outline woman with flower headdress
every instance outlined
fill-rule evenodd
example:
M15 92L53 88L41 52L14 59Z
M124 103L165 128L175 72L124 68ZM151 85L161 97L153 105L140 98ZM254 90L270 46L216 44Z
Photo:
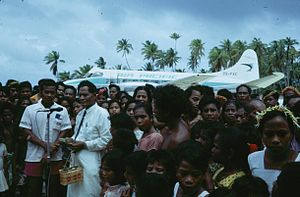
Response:
M291 143L296 131L299 126L297 122L297 118L285 107L279 106L275 106L266 109L257 115L258 125L258 130L260 131L264 145L265 145L265 149L261 151L255 152L249 155L248 160L249 166L253 176L257 176L265 180L268 185L270 193L272 191L273 183L277 178L280 173L283 166L287 163L296 161L300 161L300 155L295 151L291 149Z

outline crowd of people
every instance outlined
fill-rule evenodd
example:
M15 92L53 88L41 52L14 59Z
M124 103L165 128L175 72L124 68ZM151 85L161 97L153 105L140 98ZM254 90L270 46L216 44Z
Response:
M169 85L154 87L148 84L136 88L132 96L115 84L99 88L89 81L82 81L77 88L49 79L41 79L37 86L32 87L31 83L27 81L8 80L6 84L0 87L0 196L19 196L38 197L42 196L69 197L95 196L100 197L161 197L248 196L267 197L300 196L300 190L296 187L300 181L300 114L300 94L296 87L286 87L280 92L273 90L267 90L261 94L254 94L249 86L243 84L239 85L234 93L224 88L216 92L209 86L192 85L185 90L173 85ZM66 165L83 167L83 180L65 186L61 184L59 170ZM278 101L282 96L283 102Z

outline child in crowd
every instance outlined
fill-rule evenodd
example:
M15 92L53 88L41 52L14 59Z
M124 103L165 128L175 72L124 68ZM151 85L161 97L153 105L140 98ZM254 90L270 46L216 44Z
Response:
M124 155L120 150L115 149L115 150L110 151L103 156L101 164L101 171L100 169L101 177L103 182L103 186L102 191L100 196L107 197L120 197L123 191L125 191L127 187L126 182L124 175L125 170Z
M148 174L145 174L141 177L138 179L136 189L136 197L172 197L170 190L168 186L168 182L165 176L163 175L152 173Z
M190 126L192 126L197 122L200 120L202 120L201 114L199 109L199 105L200 101L201 100L203 96L201 92L201 86L199 85L189 86L185 91L185 95L188 99L190 104L191 110L189 110L188 117L189 122Z
M152 100L152 98L150 90L145 86L138 86L135 90L133 95L133 99L136 101L141 102L145 102L149 104L151 104Z
M171 188L173 188L175 183L175 171L176 171L174 163L175 163L175 159L174 159L172 154L169 152L165 150L151 150L150 152L149 150L146 160L147 169L146 167L146 173L152 173L161 174L165 175Z
M129 186L126 191L123 192L121 196L124 197L135 197L136 187L136 183L139 178L143 175L145 174L146 168L146 160L147 152L145 151L137 151L132 153L125 158L125 171L124 175L126 178L127 182L129 185Z
M178 182L175 184L173 197L181 196L202 197L210 195L204 188L204 179L208 166L208 162L209 156L207 152L201 144L197 142L193 141L187 141L180 144L176 153L176 167L177 165L176 175Z
M236 103L234 100L228 100L223 106L222 114L222 118L225 125L226 126L233 126L235 125L237 120L236 119L237 108Z
M223 167L216 171L213 175L213 180L216 188L222 187L226 187L230 189L235 179L245 175L248 172L247 157L249 153L249 148L241 132L238 128L233 127L229 127L219 131L215 137L213 147L211 151L212 153L212 158L214 161L223 165Z
M107 88L103 87L101 88L99 88L98 93L96 96L96 101L99 106L100 106L105 102L107 101L108 97L108 92Z
M139 103L135 106L134 111L134 115L136 122L136 123L140 130L144 131L143 132L142 138L140 140L138 145L138 149L148 151L152 149L160 149L163 141L163 138L161 134L156 131L153 125L152 112L151 106L149 104L145 103Z
M114 100L110 100L108 103L108 109L110 116L117 114L120 114L121 112L121 105L118 101Z
M8 196L8 195L6 191L10 188L8 186L6 176L8 179L7 162L7 151L6 146L3 142L3 138L0 134L0 196Z
M238 197L240 196L247 197L269 197L268 185L267 185L263 179L249 175L245 175L235 180L233 185L232 186L232 190L234 194Z
M204 121L219 121L220 119L220 114L221 108L220 104L216 99L209 97L204 97L201 101L199 105L200 107L201 114Z
M121 128L117 130L116 130L114 134L113 135L113 142L112 140L113 149L118 149L124 153L126 155L127 155L133 152L138 143L138 141L132 130L130 130Z

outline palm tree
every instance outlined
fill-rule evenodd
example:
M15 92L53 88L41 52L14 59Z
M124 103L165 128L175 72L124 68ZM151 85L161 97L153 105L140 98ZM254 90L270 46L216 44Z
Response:
M223 50L218 48L219 47L214 47L209 53L209 63L211 66L210 70L213 72L216 72L221 70L222 68L226 68L226 65L229 58L227 53Z
M232 44L232 54L233 64L234 64L239 60L243 53L247 48L247 42L245 41L238 40L236 41Z
M147 71L154 71L154 69L153 65L149 62L145 64L142 68L142 70Z
M226 69L229 65L229 67L233 65L232 52L232 44L230 40L229 39L225 39L227 40L222 41L220 46L222 50L224 50L228 57L229 58L226 65Z
M253 49L256 53L258 58L258 62L260 70L260 74L263 76L267 74L269 74L272 69L268 64L267 57L268 57L266 53L267 53L267 45L262 42L259 38L254 38L249 45L251 49Z
M129 43L129 40L125 39L122 39L118 41L117 46L117 50L118 54L120 52L122 52L122 57L125 57L126 61L126 63L129 69L130 69L130 66L128 62L127 55L128 54L130 53L130 50L133 50L132 44Z
M117 64L117 65L113 67L113 69L118 70L122 70L122 64Z
M285 43L286 49L286 61L285 68L287 80L287 85L289 85L293 80L290 79L290 75L291 73L294 60L295 57L297 53L297 51L294 46L300 43L296 41L296 40L289 37L287 37L287 38L283 40L284 45Z
M72 75L71 75L70 71L64 71L59 73L58 74L58 80L60 81L64 81L72 79Z
M177 38L178 40L181 36L178 34L174 32L174 34L173 32L170 36L171 39L174 39L175 43L174 48L175 52L176 50Z
M65 60L59 59L60 57L59 52L55 51L50 52L47 56L45 56L44 60L48 66L48 64L51 64L50 71L52 71L53 75L56 76L58 71L58 62L65 63Z
M204 43L199 39L195 39L193 40L192 40L189 46L189 48L191 51L190 56L188 60L188 65L191 70L196 71L200 64L201 59L204 55Z
M158 50L157 55L158 56L156 62L156 64L159 68L160 69L164 70L165 66L167 66L166 57L166 52L162 51L163 50Z
M93 66L86 64L86 65L79 67L79 70L75 70L74 72L75 74L75 78L81 78L85 76L86 76L86 75L93 67Z
M97 61L95 62L96 66L102 69L106 69L105 68L106 63L103 57L99 57Z
M177 56L177 52L172 48L171 48L167 50L165 54L165 60L167 65L171 68L172 68L173 72L176 68L176 65L180 59L181 58Z
M140 53L144 56L144 60L151 60L152 66L156 65L155 64L155 61L158 59L160 54L158 49L158 45L155 44L155 43L148 40L146 41L144 42L146 43L142 43L144 47L142 49L142 53Z

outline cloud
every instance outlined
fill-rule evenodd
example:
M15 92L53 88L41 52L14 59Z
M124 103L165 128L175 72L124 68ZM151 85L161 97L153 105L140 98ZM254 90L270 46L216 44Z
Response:
M133 68L139 68L145 64L141 53L142 43L148 40L154 41L162 51L174 46L174 41L168 37L173 31L178 33L182 36L177 42L177 51L181 59L177 67L185 68L189 52L188 46L192 39L200 38L205 44L206 57L202 60L202 66L207 67L207 58L209 50L213 47L219 45L221 41L228 38L233 42L238 39L249 42L255 37L261 38L263 42L268 43L273 40L289 37L299 40L299 13L297 9L300 1L292 0L287 1L271 0L246 0L242 2L235 0L227 0L225 4L222 0L201 1L195 0L188 1L176 0L158 1L134 0L128 1L114 0L110 1L100 0L83 1L79 0L70 1L62 0L41 1L37 0L13 1L0 1L0 29L1 33L0 42L1 49L0 64L2 71L0 75L1 82L5 83L7 79L14 78L21 80L29 80L35 83L42 77L53 77L48 67L43 61L44 57L52 50L59 51L62 59L66 60L65 64L59 65L59 71L67 70L72 71L85 64L93 64L101 55L110 67L120 64L126 65L124 57L116 52L117 41L123 38L128 39L134 49L128 56L128 60Z

